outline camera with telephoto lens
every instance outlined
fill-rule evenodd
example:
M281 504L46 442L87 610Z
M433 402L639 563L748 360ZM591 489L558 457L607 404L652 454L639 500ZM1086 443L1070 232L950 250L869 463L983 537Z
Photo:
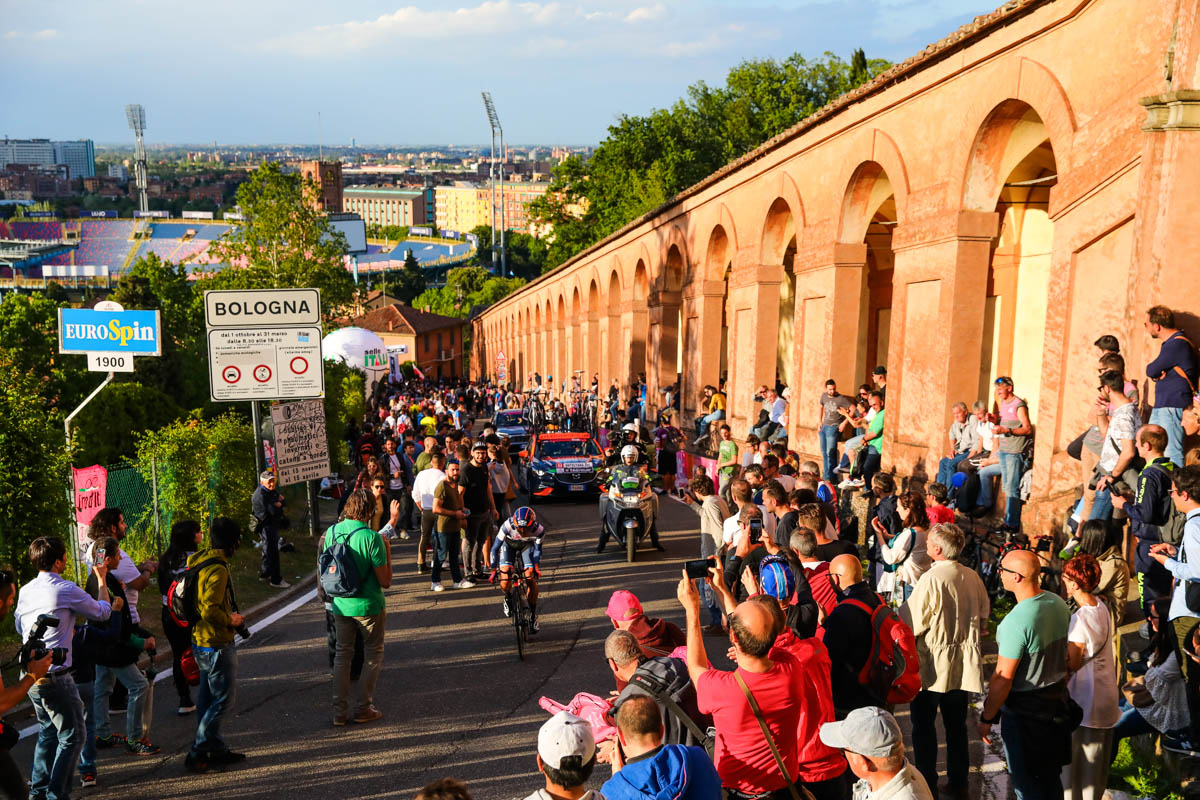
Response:
M235 632L239 634L242 638L244 640L251 638L251 632L247 625L244 623L241 625L234 627Z
M22 670L26 670L30 662L42 659L49 653L53 665L60 666L64 664L67 656L67 649L63 647L47 648L44 639L46 632L48 628L58 628L60 623L59 619L49 614L41 614L37 618L28 638L21 647L19 654L19 662Z

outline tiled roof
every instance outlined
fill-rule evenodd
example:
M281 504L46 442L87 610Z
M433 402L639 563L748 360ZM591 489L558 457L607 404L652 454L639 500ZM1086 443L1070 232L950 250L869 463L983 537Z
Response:
M418 334L454 327L460 327L466 322L462 319L421 311L405 305L392 304L362 315L350 321L350 325L376 332L396 332Z

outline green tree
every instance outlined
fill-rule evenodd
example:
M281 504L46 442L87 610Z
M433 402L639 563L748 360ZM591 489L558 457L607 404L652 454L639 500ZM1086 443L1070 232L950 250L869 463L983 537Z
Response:
M102 378L90 375L86 369L86 358L82 355L66 355L58 353L58 308L68 306L65 301L53 301L38 291L28 295L8 292L0 303L0 345L15 369L39 377L39 394L46 405L70 411Z
M277 162L267 162L251 173L249 180L237 189L237 203L245 217L244 224L233 227L210 246L209 252L231 267L198 282L202 289L317 288L321 290L323 317L330 319L352 302L354 293L353 281L343 264L346 240L309 201L316 188L311 181L307 182L298 174L285 173Z
M524 285L525 281L519 278L501 278L490 275L483 267L463 267L448 270L445 287L426 290L411 303L416 308L428 308L434 313L466 319L473 307L491 305Z
M23 369L14 362L9 350L0 350L0 546L3 550L0 560L11 565L27 578L34 572L27 555L28 544L38 536L52 533L65 536L72 511L71 504L67 502L69 458L63 437L61 414L53 411L48 415L43 393L44 385L39 373Z
M621 116L587 162L577 157L568 158L555 168L552 183L545 195L531 203L530 214L536 221L554 227L546 264L550 269L661 204L723 166L803 120L840 95L885 70L890 62L867 59L860 49L849 64L830 52L812 61L797 53L783 60L768 59L746 61L731 69L723 87L711 87L701 81L689 87L685 95L668 109L658 109L645 116Z
M392 291L388 294L394 294L401 303L409 304L426 289L426 280L419 262L411 252L406 255L404 266L397 279L391 285Z
M529 280L539 276L546 270L550 246L548 242L523 232L508 231L505 238L505 247L507 251L507 266L508 276ZM493 233L490 226L482 225L472 229L471 233L479 237L479 243L475 259L478 264L489 271L498 270L499 266L493 264L491 246Z
M330 453L333 458L335 470L350 462L350 450L343 436L347 423L352 420L359 424L367 410L365 395L365 373L340 361L326 362L324 366L326 395L325 399L326 427Z
M136 437L146 432L166 426L183 416L183 412L171 397L154 387L134 382L120 382L108 386L93 399L76 418L73 424L72 436L76 449L75 462L81 465L101 464L110 465L123 460L132 460L136 454Z
M202 294L194 289L185 266L161 260L156 254L151 253L139 258L119 280L111 298L127 308L160 311L163 341L161 356L134 358L135 372L132 379L168 395L181 407L189 409L200 407L208 402L208 374Z

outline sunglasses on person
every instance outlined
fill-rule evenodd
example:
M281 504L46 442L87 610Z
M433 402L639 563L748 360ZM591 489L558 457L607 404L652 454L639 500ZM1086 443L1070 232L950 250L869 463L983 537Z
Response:
M1006 376L1000 376L994 380L995 385L1005 385L1012 386L1013 382L1011 378Z
M1024 575L1018 571L1010 568L1003 567L1003 564L997 564L997 569L1001 572L1007 572L1015 575L1018 581L1023 579Z

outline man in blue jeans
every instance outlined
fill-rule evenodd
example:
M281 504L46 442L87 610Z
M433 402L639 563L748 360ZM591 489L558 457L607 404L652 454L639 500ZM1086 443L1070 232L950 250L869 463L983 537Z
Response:
M838 393L836 383L832 378L825 381L825 392L820 396L821 416L819 431L819 446L822 458L824 480L833 482L838 458L837 446L842 430L850 424L840 410L854 411L854 399Z
M998 441L995 448L1001 468L1001 482L1006 498L1004 528L1014 531L1019 530L1021 513L1020 484L1024 468L1024 452L1033 431L1025 401L1015 395L1011 377L1001 376L995 380L995 403L994 412L999 421L994 428Z
M1154 382L1154 403L1149 422L1164 427L1168 436L1167 457L1178 466L1184 465L1182 416L1184 410L1192 406L1200 372L1194 347L1187 337L1176 327L1173 312L1165 306L1154 306L1147 311L1145 327L1151 337L1162 342L1158 356L1146 368L1147 377Z
M965 402L956 402L952 410L954 421L950 427L948 434L951 455L940 459L936 482L949 487L960 463L967 459L978 442L977 425L969 413Z
M48 800L65 800L69 797L71 780L84 744L85 726L83 706L73 677L72 642L76 614L94 621L106 621L112 614L107 588L102 586L95 600L78 586L60 575L66 568L66 547L59 537L39 537L30 544L28 556L40 574L21 589L15 613L15 627L23 642L29 639L41 614L50 615L58 620L58 627L46 627L41 638L46 648L65 648L66 654L63 665L52 666L43 681L34 684L28 693L40 728L35 746L30 786L30 797ZM95 569L102 579L108 574L107 566L101 565Z
M211 549L199 551L188 558L188 568L199 566L196 600L199 617L192 630L193 653L201 675L196 704L198 721L196 738L184 764L192 772L205 772L211 766L226 766L244 761L246 755L229 750L220 733L221 720L234 702L237 665L234 633L244 625L244 618L236 611L229 561L240 542L240 530L234 521L226 517L217 517L213 521L210 533Z

